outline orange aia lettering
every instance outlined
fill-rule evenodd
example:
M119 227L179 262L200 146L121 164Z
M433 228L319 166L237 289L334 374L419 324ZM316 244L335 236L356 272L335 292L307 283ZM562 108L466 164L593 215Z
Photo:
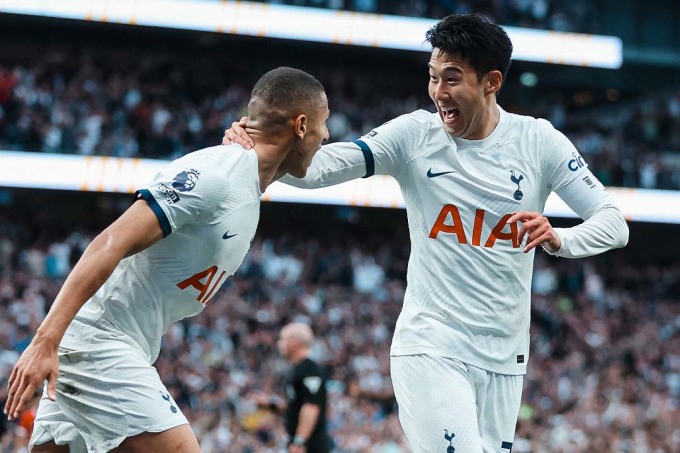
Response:
M496 239L500 239L511 240L513 248L519 248L517 224L515 223L510 224L510 232L503 232L503 230L507 224L507 220L511 217L511 214L507 214L502 217L492 231L484 246L485 247L493 247Z
M481 239L481 235L483 223L485 211L478 208L475 213L475 219L473 231L472 245L479 246Z
M429 238L436 239L439 233L456 234L459 244L467 244L467 240L459 210L455 205L448 204L443 206L429 234ZM519 248L516 223L510 225L510 232L504 231L511 214L505 214L498 222L491 232L483 247L493 247L497 239L511 240L513 248ZM482 233L486 211L478 208L475 212L472 234L471 246L481 246ZM451 220L447 223L450 216Z
M428 238L435 239L439 233L456 234L458 238L459 243L463 244L467 244L467 241L463 227L462 221L458 209L455 205L448 204L443 206L436 221L431 230ZM452 223L450 224L445 223L450 214Z
M193 275L177 284L178 287L183 290L191 286L200 292L196 300L206 305L210 300L215 290L219 287L226 272L223 270L213 285L211 284L218 270L218 266L214 265L206 269Z

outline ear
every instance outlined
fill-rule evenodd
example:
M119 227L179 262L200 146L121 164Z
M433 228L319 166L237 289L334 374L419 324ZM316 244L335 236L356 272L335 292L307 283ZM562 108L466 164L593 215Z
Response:
M493 70L486 74L485 87L484 86L485 95L489 95L495 93L499 91L501 87L503 79L503 76L501 72L497 70Z
M295 120L295 135L300 139L304 139L306 132L308 124L308 117L304 114L299 114Z

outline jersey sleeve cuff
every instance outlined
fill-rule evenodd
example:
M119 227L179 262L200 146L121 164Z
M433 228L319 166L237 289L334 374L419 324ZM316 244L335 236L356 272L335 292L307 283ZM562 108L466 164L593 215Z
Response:
M163 237L168 236L172 231L170 223L167 216L160 206L157 201L148 189L140 189L135 194L135 200L141 199L145 200L152 210L156 216L162 229Z
M364 156L366 164L366 174L361 178L367 178L375 174L375 162L373 154L370 148L364 141L360 140L356 140L355 142L360 148Z
M543 245L540 245L546 253L553 256L562 257L566 248L566 244L567 240L562 232L560 228L554 228L555 233L560 240L560 247L558 250L552 251L547 248Z

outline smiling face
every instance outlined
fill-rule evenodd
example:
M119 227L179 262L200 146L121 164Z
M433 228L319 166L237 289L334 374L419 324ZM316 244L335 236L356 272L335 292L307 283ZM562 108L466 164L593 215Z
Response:
M428 92L436 107L445 129L451 136L469 139L482 139L488 136L496 126L498 119L498 112L495 101L495 94L501 86L502 76L499 71L491 71L480 78L477 73L467 60L460 57L442 52L435 48L432 52L428 65L429 69L429 79Z

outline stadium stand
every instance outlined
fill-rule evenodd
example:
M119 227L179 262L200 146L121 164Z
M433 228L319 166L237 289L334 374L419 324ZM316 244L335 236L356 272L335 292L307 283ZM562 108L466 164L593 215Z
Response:
M343 10L364 13L386 14L410 17L442 17L448 14L478 12L486 15L498 23L523 27L572 32L592 32L592 4L585 1L555 1L539 0L527 1L505 0L437 0L433 1L413 0L269 0L265 3Z
M433 109L425 91L424 54L282 41L267 43L253 39L154 29L132 30L128 27L59 22L42 24L30 37L21 32L22 20L14 19L6 37L10 45L0 51L0 149L11 150L168 159L218 143L224 129L243 114L253 79L275 65L297 66L317 75L327 88L332 114L328 124L332 140L353 140L387 120L419 108ZM547 118L574 141L605 185L680 190L680 81L654 90L630 80L619 88L589 87L588 82L607 78L607 70L557 67L515 62L499 100L508 111ZM521 74L537 72L543 85L534 88L521 85ZM553 81L561 72L581 83ZM335 60L347 61L347 71L335 71ZM92 38L92 32L106 30Z
M234 83L203 96L193 97L190 86L184 85L189 76L177 65L170 66L164 61L150 62L139 71L127 71L134 58L117 62L93 56L74 57L65 52L54 51L39 59L48 62L30 67L16 65L0 67L0 149L170 159L191 151L216 144L225 127L244 114L249 88L245 83ZM550 104L533 106L531 112L539 116L544 113L572 139L606 185L680 190L680 91L627 102L608 109L603 108L566 115L563 108ZM386 120L419 107L430 108L426 101L412 96L402 99L377 93L375 89L352 82L350 74L326 80L332 105L332 114L329 124L332 140L352 140ZM159 78L167 72L171 74L168 78ZM357 93L347 95L344 90Z
M247 452L276 451L285 437L278 419L258 410L246 396L251 389L280 390L285 365L275 349L279 327L293 319L311 322L317 332L324 332L314 350L315 356L332 369L329 424L338 452L408 452L396 418L388 367L389 342L403 296L406 260L409 252L405 215L401 210L361 209L283 204L264 204L260 232L243 267L200 316L176 325L167 333L157 369L196 428L205 452ZM676 421L680 413L680 304L680 268L674 252L650 254L641 238L661 231L654 226L633 226L631 246L593 260L558 260L539 253L536 263L533 290L532 355L514 451L525 452L675 452L680 434ZM48 308L62 280L91 237L130 201L122 196L14 190L6 194L0 216L0 377L6 375ZM6 424L1 445L9 453L26 439L16 424ZM669 241L669 247L678 247L677 239Z

